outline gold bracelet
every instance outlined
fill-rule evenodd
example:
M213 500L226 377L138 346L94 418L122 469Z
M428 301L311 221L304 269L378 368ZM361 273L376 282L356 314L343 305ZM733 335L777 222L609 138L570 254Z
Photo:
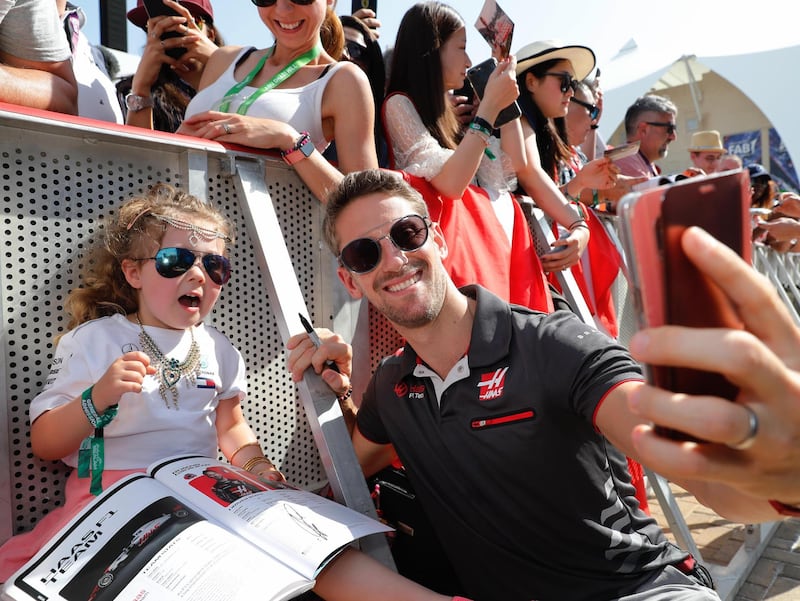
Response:
M271 461L262 455L262 456L253 457L246 462L246 463L241 467L247 471L252 471L252 468L262 463L266 463L274 467Z
M259 441L253 441L255 442L250 442L242 445L235 450L229 457L229 463L233 465L235 456L242 450L248 447L254 446L258 446L263 456L263 451L261 451Z

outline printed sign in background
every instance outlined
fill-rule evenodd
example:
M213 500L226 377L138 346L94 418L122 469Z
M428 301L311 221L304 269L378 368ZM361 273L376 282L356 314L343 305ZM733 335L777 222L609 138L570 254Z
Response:
M773 127L769 129L769 152L770 160L768 165L764 164L761 140L761 132L758 130L728 135L724 137L724 146L729 153L739 156L742 160L744 166L754 163L762 163L767 169L782 191L788 190L797 192L800 188L800 184L794 164L778 133Z
M774 128L770 128L769 133L770 159L769 170L771 175L776 181L782 191L790 190L796 192L800 189L800 185L798 182L798 176L791 158L785 147L778 133Z
M723 144L729 153L739 156L742 160L744 166L754 163L761 163L762 158L761 139L761 134L759 130L744 132L724 136Z

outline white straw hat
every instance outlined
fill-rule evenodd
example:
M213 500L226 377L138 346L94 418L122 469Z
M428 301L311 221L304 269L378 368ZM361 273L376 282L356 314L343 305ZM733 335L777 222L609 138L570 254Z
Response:
M554 40L543 40L526 45L516 52L517 61L516 74L520 75L534 65L554 59L569 60L574 70L576 79L583 80L594 70L596 60L593 51L588 47L577 45L564 45Z

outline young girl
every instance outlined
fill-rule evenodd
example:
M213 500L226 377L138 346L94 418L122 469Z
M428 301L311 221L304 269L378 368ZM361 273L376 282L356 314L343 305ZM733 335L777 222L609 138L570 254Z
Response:
M145 196L132 198L121 207L115 220L106 226L104 243L93 246L82 276L83 285L70 292L65 305L70 317L67 333L60 337L45 388L30 404L32 453L44 460L61 460L74 469L67 481L65 506L47 515L32 532L15 537L0 548L0 580L4 580L100 491L127 474L142 471L155 460L179 453L193 453L214 457L218 447L231 462L274 480L284 478L262 453L254 433L246 423L239 403L245 393L245 370L241 355L221 333L203 323L230 276L230 264L224 253L233 236L231 226L215 209L184 193L163 185ZM104 445L103 467L81 461L98 444L100 431Z
M245 366L239 351L219 331L203 323L232 274L225 247L233 241L232 225L212 207L170 186L158 185L147 195L128 200L106 228L104 244L93 247L82 276L83 286L72 291L67 299L68 331L59 341L45 388L30 405L32 451L43 460L62 460L74 469L67 481L65 506L45 516L33 531L10 539L0 549L0 581L6 580L103 488L131 473L144 471L149 464L168 456L183 453L215 457L219 448L232 465L243 466L264 479L283 480L283 476L263 454L256 437L244 418L240 403L246 391ZM326 599L378 598L381 578L389 578L397 588L397 599L447 600L405 579L365 555L348 550L319 576L316 591ZM102 462L84 461L84 452L96 455L101 448Z

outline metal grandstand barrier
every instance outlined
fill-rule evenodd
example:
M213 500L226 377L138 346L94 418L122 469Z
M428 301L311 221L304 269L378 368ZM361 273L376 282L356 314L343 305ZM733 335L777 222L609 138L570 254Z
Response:
M754 246L753 259L754 266L757 270L768 278L775 287L791 314L796 324L800 325L800 253L777 253L767 246L758 244Z
M31 528L41 516L61 505L66 468L58 462L41 462L30 453L27 406L45 382L54 348L51 340L66 325L62 307L67 291L77 284L78 259L103 219L125 199L160 181L180 187L219 207L237 226L237 242L232 251L234 275L209 318L241 350L248 368L248 395L243 409L267 453L293 483L313 491L329 484L336 499L362 512L376 515L333 393L314 373L296 386L286 368L285 339L302 330L297 313L309 315L314 323L346 334L354 332L358 310L338 286L330 254L319 245L320 205L302 182L278 157L228 148L216 143L0 104L0 163L3 180L0 219L2 247L0 312L2 316L0 378L6 408L0 414L0 541ZM384 536L364 542L364 549L388 565L393 565Z

